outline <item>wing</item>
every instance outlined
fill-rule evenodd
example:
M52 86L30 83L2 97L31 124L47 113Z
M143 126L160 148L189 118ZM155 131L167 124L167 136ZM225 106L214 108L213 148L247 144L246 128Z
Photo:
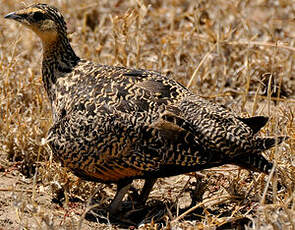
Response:
M113 109L122 112L132 114L144 113L148 117L154 116L159 117L159 112L165 109L165 106L175 103L185 97L188 92L186 88L174 80L155 72L140 70L134 70L117 68L112 75L112 89L114 96L115 103L113 105Z
M239 119L229 111L222 107L209 102L191 93L184 87L172 79L168 78L157 73L140 70L131 70L118 68L111 75L112 83L106 91L113 92L113 102L108 104L117 113L125 114L124 119L129 119L133 121L135 127L140 127L142 128L137 135L145 132L142 127L149 127L155 130L151 138L148 138L148 134L140 138L149 144L141 144L141 149L136 150L139 156L142 151L146 157L153 152L151 159L158 154L156 160L161 160L161 164L190 165L198 166L212 163L224 162L226 158L233 158L241 154L246 154L252 152L254 147L253 136L262 125L254 125L258 119ZM158 140L162 140L160 145L165 146L161 148L156 144ZM265 123L264 119L260 119L261 123Z

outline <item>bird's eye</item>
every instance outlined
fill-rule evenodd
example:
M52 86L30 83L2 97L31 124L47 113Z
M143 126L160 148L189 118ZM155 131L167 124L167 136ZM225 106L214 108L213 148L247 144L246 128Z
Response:
M35 12L33 15L34 20L39 21L45 19L45 15L43 13L39 12Z

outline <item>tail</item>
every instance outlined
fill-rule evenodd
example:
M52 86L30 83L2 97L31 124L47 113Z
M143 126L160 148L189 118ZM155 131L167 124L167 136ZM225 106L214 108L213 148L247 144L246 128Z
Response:
M277 145L281 144L281 143L289 138L288 136L279 136L281 137L273 138L265 138L257 137L256 140L256 152L261 152L271 148Z
M257 137L256 140L256 146L255 153L249 154L242 156L239 158L235 159L234 164L236 164L244 168L259 172L262 172L266 174L269 174L273 166L273 164L264 158L261 154L261 152L271 148L272 147L281 143L289 138L290 137L283 136L279 136L281 137L273 138L265 138Z
M245 156L239 158L234 160L236 161L233 163L241 167L249 170L249 169L253 171L260 172L267 174L269 174L273 166L273 163L270 162L264 158L261 154L257 153L258 154L249 154Z

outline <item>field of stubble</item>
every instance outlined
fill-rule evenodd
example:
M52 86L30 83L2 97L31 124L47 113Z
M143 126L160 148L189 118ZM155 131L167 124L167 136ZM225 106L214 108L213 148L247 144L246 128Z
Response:
M265 115L271 119L259 135L266 136L289 135L290 139L278 147L266 152L266 157L275 163L278 173L267 176L241 169L231 165L190 174L158 180L150 196L149 203L159 202L161 208L153 210L138 228L143 229L233 229L295 229L295 159L294 155L295 121L295 63L295 4L293 0L265 0L241 1L211 0L207 1L173 0L166 1L154 0L120 0L112 1L106 0L66 1L58 0L53 3L64 15L68 24L68 32L74 49L80 57L104 64L134 67L156 70L168 75L189 87L195 93L227 107L240 116ZM106 206L114 194L115 186L87 182L80 180L52 159L50 149L42 143L51 124L50 106L42 84L40 67L42 58L40 42L36 35L14 22L2 19L5 14L38 1L22 1L0 0L0 178L0 229L111 229L121 227L104 219L87 218L86 214L95 199L98 205ZM191 201L195 201L187 212L181 212ZM140 187L143 183L137 180L133 187ZM50 4L54 1L41 1Z

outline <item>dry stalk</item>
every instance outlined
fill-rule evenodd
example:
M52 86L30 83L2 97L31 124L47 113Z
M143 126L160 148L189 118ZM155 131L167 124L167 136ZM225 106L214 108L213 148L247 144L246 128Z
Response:
M195 210L200 207L206 204L211 202L216 201L215 203L211 204L212 206L215 205L222 203L231 199L239 198L240 197L229 195L223 195L225 196L214 197L206 200L196 205L183 213L179 216L175 218L175 219L171 221L171 223L175 223L179 221L187 215Z

